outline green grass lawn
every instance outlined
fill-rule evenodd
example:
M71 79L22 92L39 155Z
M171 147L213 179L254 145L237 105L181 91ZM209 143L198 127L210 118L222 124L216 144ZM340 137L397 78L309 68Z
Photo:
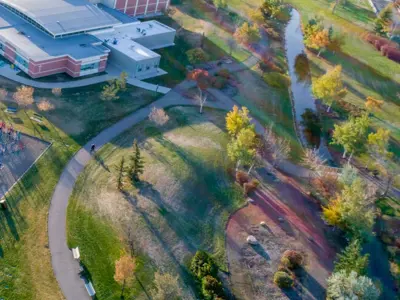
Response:
M197 1L185 2L181 5L173 6L173 13L171 13L170 17L162 17L161 21L166 24L175 28L179 27L180 29L178 34L184 34L184 35L190 43L195 44L199 42L204 33L204 47L211 60L216 60L226 55L230 55L239 62L246 60L251 54L249 51L240 46L233 50L231 54L227 42L227 38L232 38L232 34L216 22L215 13L213 10L207 9L203 2L196 0Z
M146 94L133 88L129 88L126 94L121 95L121 99L115 102L104 102L99 99L99 85L87 88L63 91L63 97L53 100L50 91L36 90L35 96L48 98L56 106L55 110L43 114L43 124L39 124L28 119L25 113L21 110L14 114L5 113L4 109L9 103L0 103L0 119L13 124L16 129L53 143L50 148L26 174L7 196L9 211L0 215L1 224L0 233L0 295L5 299L33 299L44 300L63 299L52 270L47 235L47 215L52 194L59 177L64 167L74 153L91 137L137 108L154 100L156 96L150 93ZM3 87L13 92L15 87L13 83L5 81ZM33 111L28 109L28 115L32 117Z
M137 276L142 278L141 285L135 284L127 293L141 297L152 288L152 271L146 278L144 273L148 267L180 275L182 285L190 284L191 280L187 273L186 262L196 249L204 249L211 252L220 266L226 270L224 228L230 213L244 203L242 194L227 174L228 163L224 153L228 138L223 129L225 112L206 109L204 114L200 115L197 108L189 107L177 107L166 110L170 117L169 123L164 128L157 128L149 121L144 121L121 135L103 148L98 154L103 164L91 161L79 178L68 207L68 236L70 246L79 245L82 255L82 259L92 276L98 299L116 299L121 288L113 282L113 273L115 261L121 253L129 251L126 232L129 227L134 228L134 237L135 253L141 258L144 252L148 258L143 270L138 270ZM136 189L127 184L124 193L119 192L116 187L114 167L124 155L128 163L134 137L138 139L145 159L145 172L142 177L142 182ZM184 288L186 294L191 290Z

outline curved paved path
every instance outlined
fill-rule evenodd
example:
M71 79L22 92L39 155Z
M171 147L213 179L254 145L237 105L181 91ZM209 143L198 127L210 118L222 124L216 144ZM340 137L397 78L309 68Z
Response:
M68 202L78 176L83 170L85 166L91 159L90 150L91 145L95 143L97 150L131 127L147 118L152 107L164 108L169 106L188 105L196 105L193 100L183 97L180 92L195 86L194 82L184 81L164 96L150 105L135 112L103 131L91 140L73 156L63 171L53 195L49 211L48 226L49 244L53 269L57 280L63 293L67 300L77 300L90 299L85 289L83 280L79 279L79 263L73 259L72 254L67 245L66 228L66 218ZM211 88L210 92L219 100L215 102L209 102L204 106L227 110L231 110L235 103L228 97L219 91ZM283 162L279 167L293 176L308 176L308 170L288 162ZM260 123L254 121L257 132L262 134L264 130Z

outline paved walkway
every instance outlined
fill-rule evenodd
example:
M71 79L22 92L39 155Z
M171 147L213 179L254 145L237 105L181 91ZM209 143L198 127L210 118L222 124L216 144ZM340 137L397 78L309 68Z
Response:
M87 78L70 80L71 81L52 82L48 82L40 81L17 75L18 71L11 69L7 64L0 69L0 75L21 84L31 86L35 88L48 89L59 88L63 89L70 88L74 88L87 86L104 82L114 79L118 78L122 70L116 67L109 66L107 70L107 74L95 76ZM145 82L136 78L128 78L127 82L132 85L145 89L159 92L163 94L167 93L171 90L168 88ZM165 71L159 69L159 75L165 74Z
M196 103L191 99L183 97L179 91L185 90L196 85L194 82L184 81L164 96L150 105L135 112L103 131L91 140L82 148L73 157L65 168L54 191L49 212L48 227L49 243L53 268L55 275L64 294L67 300L74 300L89 299L82 280L78 277L79 267L78 262L73 259L72 254L67 245L66 232L66 217L68 202L78 176L83 170L85 166L91 159L90 150L91 145L95 143L97 150L131 127L147 118L150 112L152 106L163 108L171 106L186 105L195 105ZM218 102L209 102L204 106L227 110L231 110L235 103L228 97L219 91L214 89L210 89L210 93L217 97ZM296 176L307 176L307 170L288 162L283 162L279 167L289 174ZM263 133L263 129L260 123L254 121L258 133Z

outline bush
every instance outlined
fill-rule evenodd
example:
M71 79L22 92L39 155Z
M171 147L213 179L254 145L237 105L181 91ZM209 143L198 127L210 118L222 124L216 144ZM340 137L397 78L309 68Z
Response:
M392 46L388 44L383 46L382 46L380 50L381 50L381 54L384 56L386 56L389 50L390 51L397 50L397 48Z
M274 88L280 89L284 89L288 87L289 85L289 80L287 76L279 73L277 72L272 72L268 73L263 76L263 80L270 86Z
M224 78L229 79L231 75L230 76L230 71L227 69L220 69L217 73L217 75Z
M259 181L255 179L254 179L250 182L244 183L243 187L244 189L244 195L246 196L252 192L258 187L259 183Z
M188 50L186 53L187 58L190 64L197 64L202 63L208 61L209 57L201 48L193 48L195 49Z
M204 276L210 275L214 277L216 277L217 273L217 267L214 262L212 258L204 251L198 250L200 251L197 251L191 262L190 269L193 274L200 280L202 280Z
M386 53L386 57L398 63L400 63L400 50L396 49L388 49Z
M258 67L263 73L271 71L273 72L277 72L282 73L282 69L275 64L271 59L265 59L267 60L260 61L258 65Z
M212 82L212 86L218 89L221 89L225 87L227 83L227 79L223 77L215 77Z
M280 34L272 27L268 27L266 26L264 27L265 31L269 37L273 39L278 41L282 40L282 38Z
M303 262L303 258L302 254L294 250L286 250L283 254L281 259L281 263L285 266L291 270L299 268L302 264Z
M380 51L383 46L385 46L389 45L389 42L387 40L383 39L378 39L380 40L376 40L374 43L375 48L379 51Z
M218 298L223 300L224 294L223 288L221 282L217 279L209 275L206 275L202 280L202 293L206 298L207 299L216 299Z
M242 187L245 183L249 182L249 178L248 174L242 171L237 171L236 174L236 180Z
M288 273L280 271L277 271L274 275L274 283L279 287L284 289L292 287L294 283L293 279Z
M291 271L284 265L280 264L278 267L277 272L279 271L280 272L284 272L290 275L291 273Z

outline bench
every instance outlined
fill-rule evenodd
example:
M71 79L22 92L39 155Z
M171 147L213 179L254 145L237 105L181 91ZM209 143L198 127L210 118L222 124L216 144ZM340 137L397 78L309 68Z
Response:
M17 112L17 108L15 107L7 107L5 110L6 113L16 113Z
M85 281L85 286L86 289L89 295L89 296L93 297L96 293L92 284L90 281L86 281L88 282Z
M30 119L40 124L44 122L40 119L35 117L30 117Z
M77 260L81 259L80 258L80 252L78 247L70 249L72 250L73 258Z

